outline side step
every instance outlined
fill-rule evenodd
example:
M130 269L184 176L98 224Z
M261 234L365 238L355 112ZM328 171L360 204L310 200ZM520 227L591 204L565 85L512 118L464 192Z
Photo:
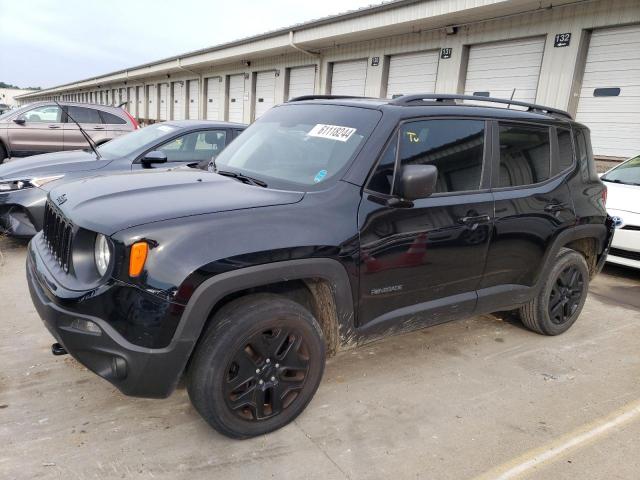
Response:
M68 353L64 347L59 343L53 343L51 347L51 351L54 356L60 356L68 354Z

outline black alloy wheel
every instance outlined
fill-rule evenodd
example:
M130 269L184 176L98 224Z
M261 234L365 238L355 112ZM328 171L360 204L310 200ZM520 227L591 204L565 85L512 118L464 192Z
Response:
M568 265L558 276L551 290L549 301L549 317L554 324L559 325L566 323L574 314L578 308L585 292L583 275L575 265Z

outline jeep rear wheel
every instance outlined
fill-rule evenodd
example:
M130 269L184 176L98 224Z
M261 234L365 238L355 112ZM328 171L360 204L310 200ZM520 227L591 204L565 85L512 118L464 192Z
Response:
M586 300L589 281L589 271L584 257L575 251L568 249L561 249L550 272L537 296L529 303L520 308L520 316L523 323L527 328L545 335L558 335L569 329L579 316Z
M188 390L192 403L205 420L220 433L235 438L246 438L267 433L282 427L296 418L305 408L315 393L321 380L325 361L325 348L321 330L313 315L298 303L277 295L257 294L235 300L221 309L212 320L211 327L207 330L194 355L188 378Z

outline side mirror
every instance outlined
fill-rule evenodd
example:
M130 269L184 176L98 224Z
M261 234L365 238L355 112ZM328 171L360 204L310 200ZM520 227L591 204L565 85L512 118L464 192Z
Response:
M19 125L24 125L26 122L25 118L23 116L19 116L13 120L14 122L15 123Z
M410 200L415 200L428 197L435 191L438 172L437 167L430 165L407 165L402 168L399 189L399 193L403 199Z
M161 164L167 162L167 156L164 152L160 151L151 151L146 154L141 160L141 162L145 168L149 168L153 164Z

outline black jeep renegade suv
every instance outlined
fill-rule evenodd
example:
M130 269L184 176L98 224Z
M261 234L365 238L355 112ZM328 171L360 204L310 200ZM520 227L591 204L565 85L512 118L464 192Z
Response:
M572 121L567 113L540 106L479 97L412 95L390 100L326 97L300 98L272 109L231 144L204 172L192 169L102 176L67 184L49 194L44 229L30 243L27 267L31 295L41 317L56 340L55 353L68 353L129 396L162 397L169 395L184 374L193 405L212 426L228 436L243 438L270 432L292 421L309 403L320 383L326 356L383 336L488 312L518 308L524 326L544 335L562 334L576 321L585 301L589 280L602 268L613 231L605 210L606 189L596 175L587 128ZM507 102L519 109L494 107Z

